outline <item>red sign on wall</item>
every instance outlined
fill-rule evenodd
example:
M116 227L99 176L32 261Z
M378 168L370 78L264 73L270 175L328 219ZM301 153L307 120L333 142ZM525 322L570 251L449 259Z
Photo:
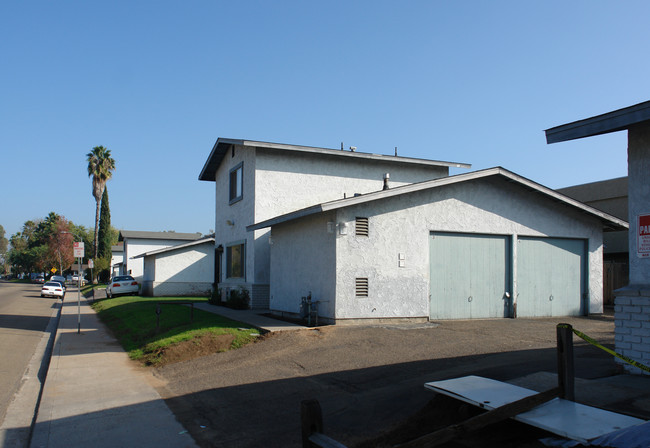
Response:
M637 222L637 256L641 258L645 258L650 257L650 214L643 215L639 215Z

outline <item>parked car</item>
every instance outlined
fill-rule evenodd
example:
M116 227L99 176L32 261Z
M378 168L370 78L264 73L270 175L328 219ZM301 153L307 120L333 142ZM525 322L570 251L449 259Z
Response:
M33 281L36 283L45 283L45 280L44 275L39 275L35 277Z
M116 276L111 279L108 284L106 288L106 296L109 298L115 297L118 295L124 295L137 294L139 291L139 285L137 281L130 275L124 276Z
M65 289L61 283L52 281L47 281L49 282L44 283L41 290L41 297L59 297L63 299L65 295Z
M52 275L49 280L50 281L55 281L60 283L65 287L66 280L65 277L57 275Z

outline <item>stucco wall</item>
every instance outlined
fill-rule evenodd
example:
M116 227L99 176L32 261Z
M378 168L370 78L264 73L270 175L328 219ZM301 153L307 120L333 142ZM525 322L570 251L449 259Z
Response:
M341 223L347 224L347 235L341 235L338 229L335 236L336 282L328 287L336 293L335 319L425 317L429 315L429 234L434 231L511 235L514 242L518 236L544 236L588 239L588 246L590 313L602 313L602 226L598 220L501 180L486 179L442 187L435 189L344 208L337 211L335 221L339 227ZM288 234L276 243L275 233L281 226L273 227L274 243L271 249L274 270L277 250L287 254L298 251L309 233L314 231L307 220L297 220L291 229L292 235ZM356 216L369 216L369 237L355 237L354 225ZM355 281L356 277L369 277L369 298L355 297ZM287 273L299 267L288 261L280 268ZM272 290L276 291L273 282L282 273L273 271L272 280ZM404 267L399 267L399 254L403 254ZM516 269L516 249L514 249L513 268ZM310 252L316 248L311 244Z
M300 310L301 297L305 297L311 292L313 301L319 301L319 315L330 317L334 317L335 277L335 243L336 233L328 231L328 222L333 222L334 213L313 216L297 221L274 227L272 233L271 259L270 310L297 314Z
M229 150L223 161L217 169L216 182L215 244L224 246L224 253L222 257L222 287L234 286L253 281L254 267L254 253L255 249L253 235L245 230L247 226L253 223L255 204L255 164L254 151L249 148L235 146L234 158ZM226 279L226 259L225 250L228 245L246 240L246 274L245 279ZM243 161L243 190L242 199L229 205L229 171Z
M214 263L214 247L211 242L191 247L145 257L144 269L145 273L143 281L143 294L156 296L171 295L209 295L212 287Z
M133 259L132 257L148 252L164 248L186 243L189 241L183 240L159 240L145 239L129 238L125 241L124 250L124 263L127 265L125 274L132 275L137 280L142 283L143 279L144 269L144 258L139 258ZM128 272L128 270L132 270L130 274Z

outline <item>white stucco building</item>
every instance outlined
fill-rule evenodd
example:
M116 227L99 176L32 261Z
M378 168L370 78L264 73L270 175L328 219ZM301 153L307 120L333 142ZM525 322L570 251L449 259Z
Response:
M339 323L392 319L427 320L431 319L583 315L602 312L602 227L619 230L627 226L626 222L583 204L502 168L494 168L401 186L319 204L266 220L247 227L252 232L271 228L270 263L270 310L276 314L297 315L300 311L301 298L311 293L312 300L318 301L319 320Z
M141 293L146 296L209 296L213 290L214 270L214 237L206 237L193 241L148 252L135 256L134 259L143 259L144 263Z
M263 228L249 231L246 226L322 202L351 197L383 189L385 175L389 173L390 186L398 186L448 176L450 167L469 168L467 164L371 154L350 151L251 141L218 138L199 176L200 180L215 182L216 198L215 233L217 285L225 295L232 288L245 287L251 294L253 308L269 308L270 262L269 229Z
M134 258L144 253L181 244L201 238L201 233L154 232L142 231L132 231L120 230L118 240L123 243L123 250L122 273L133 276L138 282L142 283L144 269L143 264L143 258Z

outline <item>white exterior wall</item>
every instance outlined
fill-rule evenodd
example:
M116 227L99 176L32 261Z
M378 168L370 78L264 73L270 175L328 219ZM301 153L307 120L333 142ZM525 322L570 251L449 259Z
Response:
M152 239L126 238L124 242L124 260L125 270L124 274L133 276L138 282L142 282L144 271L144 258L133 259L132 257L145 253L164 248L187 243L187 240L180 240L162 239L158 240Z
M335 213L313 215L297 221L274 227L272 233L270 303L270 309L277 312L294 314L299 312L301 298L307 296L311 292L313 301L319 301L319 316L334 316L336 273L335 241L336 235L334 228L331 234L328 230L328 222L334 222Z
M339 209L336 213L336 224L347 223L347 236L336 232L336 283L330 286L336 297L335 313L320 316L338 319L424 318L429 316L429 235L433 231L511 235L514 242L518 236L543 236L588 239L588 289L590 298L589 313L602 313L602 225L598 220L525 190L502 181L485 179L457 184ZM311 244L305 234L314 231L306 220L296 220L290 228L288 224L274 226L272 253L272 289L275 303L285 303L279 298L288 293L295 294L286 284L283 277L299 268L298 263L282 265L282 272L274 271L277 258L300 251L315 254L321 253L324 242L316 239ZM354 223L357 216L369 217L369 237L355 237ZM356 277L369 277L369 298L355 297L355 281ZM317 280L315 269L304 269L300 271L301 283L315 284ZM516 270L516 243L513 249L513 270ZM399 253L404 255L404 267L398 267ZM281 285L275 285L276 279L280 279ZM514 284L514 298L517 291ZM293 296L290 303L295 303Z
M145 257L145 275L142 288L149 294L156 296L192 296L196 295L201 296L210 295L212 288L214 265L214 247L211 243L208 243Z
M120 275L123 273L122 272L115 269L113 267L123 262L124 259L122 250L118 252L113 250L111 258L111 276L116 275Z

